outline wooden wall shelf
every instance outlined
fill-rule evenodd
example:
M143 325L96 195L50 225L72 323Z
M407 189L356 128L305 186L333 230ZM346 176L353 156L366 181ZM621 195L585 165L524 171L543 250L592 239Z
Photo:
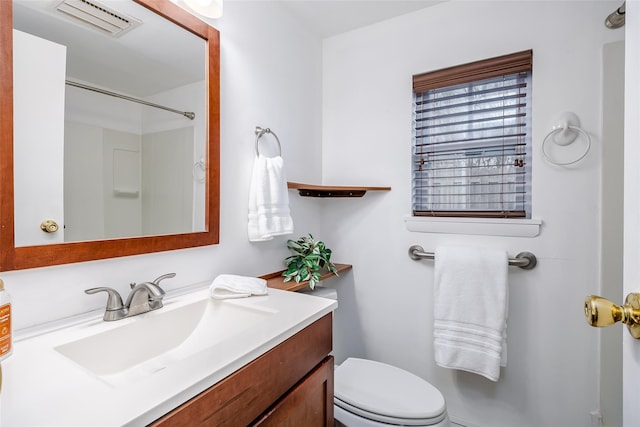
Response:
M368 191L390 191L392 187L376 187L354 186L334 186L316 185L288 182L287 184L289 189L294 189L298 190L300 196L311 197L320 197L324 198L329 197L362 197Z
M282 274L284 270L260 276L260 278L267 280L267 286L272 288L289 291L297 291L306 288L309 282L307 281L298 283L294 281L284 283L284 278ZM338 274L348 271L352 269L352 265L335 263ZM327 273L322 275L320 281L333 277L337 277L332 273Z

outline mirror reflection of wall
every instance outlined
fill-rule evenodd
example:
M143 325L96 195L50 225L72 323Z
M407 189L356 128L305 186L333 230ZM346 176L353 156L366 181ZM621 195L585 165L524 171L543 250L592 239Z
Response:
M66 87L64 184L65 242L151 235L185 233L204 230L204 215L194 215L196 201L203 205L205 185L194 177L194 160L198 155L195 145L196 130L190 119L185 127L184 118L174 118L172 113L74 87ZM197 99L196 94L204 90L203 82L176 89L164 98Z
M195 227L193 215L193 196L192 185L194 181L193 166L193 127L186 127L173 130L168 130L144 135L142 143L142 231L142 235L172 234L189 232Z
M14 27L28 33L14 38L15 99L24 105L15 107L15 140L16 246L205 231L205 187L202 170L196 170L199 160L206 157L206 42L132 2L103 2L140 21L134 28L115 37L79 24L56 10L53 2L14 0ZM44 234L38 227L44 219L53 219L61 225L58 233ZM144 101L139 103L71 85L70 81ZM195 113L195 119L144 104L144 102ZM56 46L59 66L53 67L46 50ZM24 42L25 38L42 41L40 48Z

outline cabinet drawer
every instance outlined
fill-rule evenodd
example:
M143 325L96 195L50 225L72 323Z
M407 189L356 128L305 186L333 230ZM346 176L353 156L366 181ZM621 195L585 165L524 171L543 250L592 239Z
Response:
M246 426L255 420L324 359L332 349L332 313L323 317L218 383L151 424L154 427L163 427L193 425L202 426Z

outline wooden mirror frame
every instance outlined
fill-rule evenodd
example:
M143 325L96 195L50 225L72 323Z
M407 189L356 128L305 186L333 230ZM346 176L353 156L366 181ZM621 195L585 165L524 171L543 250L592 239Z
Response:
M0 0L0 271L16 270L126 256L211 245L219 242L220 124L220 53L219 31L167 0L132 0L207 41L208 66L206 71L208 92L207 104L208 112L208 130L206 211L205 218L206 231L180 234L126 238L34 246L15 247L14 230L13 107L13 41L12 36L13 22L13 1Z

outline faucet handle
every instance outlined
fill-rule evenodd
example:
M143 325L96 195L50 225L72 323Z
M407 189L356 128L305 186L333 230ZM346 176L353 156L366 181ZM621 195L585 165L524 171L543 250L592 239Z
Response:
M161 281L165 279L172 278L176 276L176 273L169 273L161 276L152 281L152 283L158 286L160 282Z
M108 293L108 298L106 310L111 311L123 309L123 304L122 299L119 293L115 289L107 287L98 287L94 288L91 288L84 291L87 294L94 294L99 292L103 292L103 291Z
M155 285L162 294L164 294L164 290L159 286L161 281L165 279L172 278L176 276L176 273L170 273L162 275L150 282L146 282L144 283L149 283ZM136 287L137 283L133 282L129 284L131 289L133 289Z

